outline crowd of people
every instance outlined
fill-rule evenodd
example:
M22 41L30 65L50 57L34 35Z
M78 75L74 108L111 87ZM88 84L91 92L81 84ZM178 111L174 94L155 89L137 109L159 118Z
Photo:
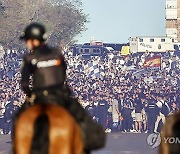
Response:
M99 57L93 57L90 59L84 59L80 56L74 57L70 55L66 55L66 59L68 63L67 75L68 77L68 83L73 91L73 95L78 98L86 110L91 114L92 118L102 125L106 130L108 132L114 131L133 132L155 132L160 131L160 129L165 120L165 117L175 112L180 109L179 89L180 81L179 72L180 74L179 56L175 52L157 53L139 53L131 54L125 57L121 56L119 52L115 52L107 55L103 58ZM100 76L97 78L92 77L83 72L81 68L90 61L98 61L99 66ZM155 56L161 56L161 67L153 68L152 67L144 68L144 63L146 59Z
M77 98L82 105L92 117L96 121L103 126L106 132L114 132L118 131L127 132L155 132L160 131L161 125L165 122L165 117L179 110L180 108L179 88L180 83L179 78L180 71L179 64L179 56L173 52L159 53L137 53L126 56L121 56L119 52L113 52L101 57L101 56L92 57L89 59L84 59L80 56L72 56L71 52L64 52L65 59L67 63L67 82L72 91L72 95ZM9 49L4 52L0 59L0 118L0 134L6 134L10 133L11 129L12 116L25 100L25 96L20 87L19 82L21 78L20 71L20 67L24 51ZM98 67L100 74L98 77L91 77L82 69L86 64L94 61L98 61ZM143 65L146 59L156 55L161 56L161 67L153 68L149 67L145 69Z
M0 134L7 134L11 132L12 119L13 115L17 109L21 106L25 99L25 96L22 91L20 87L20 80L21 78L20 69L22 58L22 57L24 53L23 51L19 52L18 49L7 49L9 50L4 49L1 45L0 53L2 53L0 59Z

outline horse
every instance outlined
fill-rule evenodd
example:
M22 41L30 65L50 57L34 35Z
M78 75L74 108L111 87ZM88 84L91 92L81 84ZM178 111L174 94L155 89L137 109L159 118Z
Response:
M173 114L168 117L164 125L163 126L161 133L161 142L159 150L159 154L179 154L180 152L180 142L179 144L180 140L180 111L178 112ZM167 139L172 139L171 141ZM176 141L174 142L172 144L172 141Z
M23 111L18 117L15 121L14 127L13 138L13 153L16 154L83 154L84 152L83 136L80 128L68 111L64 108L62 106L51 103L45 104L39 104L37 103L23 110Z

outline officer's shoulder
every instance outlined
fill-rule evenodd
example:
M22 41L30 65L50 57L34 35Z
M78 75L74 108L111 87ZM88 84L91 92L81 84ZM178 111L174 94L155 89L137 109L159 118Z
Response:
M52 49L50 50L54 52L54 53L62 55L62 50L60 48L54 47L49 47Z

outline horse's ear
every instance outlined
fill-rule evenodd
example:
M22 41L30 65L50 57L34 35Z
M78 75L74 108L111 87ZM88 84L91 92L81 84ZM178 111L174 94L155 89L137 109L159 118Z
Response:
M14 132L14 150L16 154L29 154L31 150L31 146L33 138L34 130L34 124L37 118L41 113L41 108L38 104L37 106L33 106L24 111L19 117L16 121Z

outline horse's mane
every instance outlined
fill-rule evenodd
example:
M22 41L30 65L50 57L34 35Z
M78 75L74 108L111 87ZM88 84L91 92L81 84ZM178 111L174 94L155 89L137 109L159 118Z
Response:
M48 154L49 140L49 134L48 136L49 128L49 123L48 116L45 114L43 114L39 116L36 120L34 126L34 132L32 142L31 148L31 152L29 153L34 154ZM42 145L44 146L41 146Z

